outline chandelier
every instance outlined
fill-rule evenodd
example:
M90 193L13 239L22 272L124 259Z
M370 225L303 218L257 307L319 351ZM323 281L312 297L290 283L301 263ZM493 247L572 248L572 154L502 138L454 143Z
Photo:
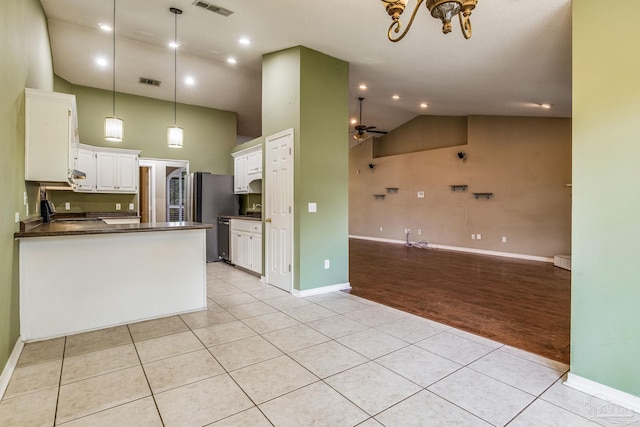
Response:
M452 31L451 19L458 15L463 35L467 39L471 38L472 32L470 17L471 13L477 4L478 0L426 0L426 7L434 18L440 19L443 24L443 33L446 34ZM388 37L390 41L395 42L400 41L408 32L421 5L425 0L418 0L410 18L408 25L400 35L394 38L391 33L399 34L402 27L400 20L400 16L404 11L407 4L407 0L381 0L385 5L387 13L391 16L392 22L388 31Z

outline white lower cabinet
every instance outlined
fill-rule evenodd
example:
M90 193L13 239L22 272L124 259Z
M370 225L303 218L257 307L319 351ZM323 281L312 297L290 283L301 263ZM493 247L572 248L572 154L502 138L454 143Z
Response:
M257 273L262 274L262 223L259 221L236 219L231 219L230 229L231 261L235 265Z

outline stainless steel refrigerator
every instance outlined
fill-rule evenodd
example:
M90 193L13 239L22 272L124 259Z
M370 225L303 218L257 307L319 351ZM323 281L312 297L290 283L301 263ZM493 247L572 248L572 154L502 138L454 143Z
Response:
M234 177L229 175L216 175L205 172L195 172L188 175L186 183L186 193L185 208L187 221L206 223L215 227L206 231L206 242L207 262L221 261L218 255L218 239L217 235L218 217L224 215L239 215L239 198L234 193Z

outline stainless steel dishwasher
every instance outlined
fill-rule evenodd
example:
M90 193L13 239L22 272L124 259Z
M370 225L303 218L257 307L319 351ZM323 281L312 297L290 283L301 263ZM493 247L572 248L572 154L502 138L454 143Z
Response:
M218 257L222 260L229 263L231 262L230 257L230 219L228 218L218 217Z

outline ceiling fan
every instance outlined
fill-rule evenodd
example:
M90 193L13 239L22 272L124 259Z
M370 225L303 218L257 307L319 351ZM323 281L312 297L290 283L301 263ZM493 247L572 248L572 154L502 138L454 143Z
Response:
M368 138L369 136L367 132L371 133L386 134L388 133L384 131L373 130L377 128L374 126L367 126L362 124L362 104L365 98L359 97L358 99L360 104L359 107L359 123L354 127L355 131L354 138L359 141L362 141Z

